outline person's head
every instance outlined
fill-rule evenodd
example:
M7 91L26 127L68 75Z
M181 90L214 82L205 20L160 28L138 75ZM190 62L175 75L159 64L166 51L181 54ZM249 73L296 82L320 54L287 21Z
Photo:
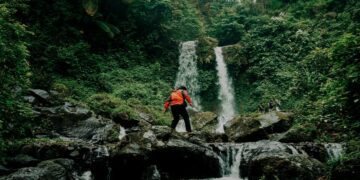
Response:
M183 90L187 90L186 86L181 85L181 87L180 85L177 89Z

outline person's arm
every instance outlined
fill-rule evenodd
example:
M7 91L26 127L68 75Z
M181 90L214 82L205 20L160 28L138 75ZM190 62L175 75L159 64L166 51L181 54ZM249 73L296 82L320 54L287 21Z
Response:
M193 106L192 101L189 95L188 96L188 92L186 90L182 91L184 92L184 94L186 101L191 105L189 106Z
M170 97L165 101L164 106L163 112L166 112L168 109L170 105L171 99L170 101Z

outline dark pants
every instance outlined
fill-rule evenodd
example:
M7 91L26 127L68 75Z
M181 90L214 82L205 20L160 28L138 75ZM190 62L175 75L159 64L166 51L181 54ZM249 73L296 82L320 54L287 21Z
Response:
M183 118L185 123L186 129L189 132L191 132L191 127L190 123L189 116L185 107L186 106L180 105L174 105L172 106L171 107L171 111L174 119L173 120L171 126L172 129L175 129L180 119L180 114Z

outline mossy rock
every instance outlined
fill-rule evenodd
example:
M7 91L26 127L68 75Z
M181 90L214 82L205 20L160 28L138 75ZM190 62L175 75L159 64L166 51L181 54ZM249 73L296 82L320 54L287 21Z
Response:
M247 58L246 57L245 51L241 45L239 44L236 44L232 45L224 46L223 49L222 47L223 51L224 58L227 64L231 64L240 66L243 65L248 65L249 63Z
M127 128L132 127L138 124L141 118L141 117L138 112L133 109L127 105L123 104L115 108L111 113L111 118L112 118L114 122L118 123L124 127Z
M212 112L199 112L201 113L197 113L192 116L192 123L194 130L199 131L213 132L216 130L217 124L217 114L216 114Z
M204 63L210 63L215 60L214 47L216 47L218 46L218 42L216 39L209 37L202 37L198 39L197 53L199 62Z
M122 105L126 104L126 102L120 99L109 94L103 93L99 93L101 94L95 94L89 98L88 99L88 104L93 111L98 114L107 117L111 117L111 115L116 108Z
M296 125L292 126L289 130L284 133L276 134L275 134L270 138L273 140L279 141L282 142L290 142L294 143L303 142L312 142L315 138L316 140L316 126L313 124L312 124L306 123L308 124Z

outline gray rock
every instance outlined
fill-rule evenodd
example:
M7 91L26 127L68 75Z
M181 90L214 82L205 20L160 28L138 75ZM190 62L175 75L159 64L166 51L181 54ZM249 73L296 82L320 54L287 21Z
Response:
M49 102L48 101L50 100L50 96L48 92L44 90L38 89L31 89L29 90L32 95L36 97L41 99L41 101Z
M196 131L200 131L205 132L214 133L217 127L218 122L217 119L217 114L216 114L212 112L201 112L199 113L195 113L192 117L192 121L193 129Z
M249 170L249 180L268 179L291 180L314 179L318 179L326 176L324 165L317 160L304 155L275 154L262 154L251 160Z
M143 175L142 179L145 180L160 180L161 178L161 176L158 170L156 165L152 165L148 167L147 167Z
M34 157L28 155L22 154L20 154L14 157L9 159L8 162L9 166L10 166L14 168L18 168L32 166L36 166L36 164L40 162L39 160L34 158Z
M211 144L214 151L220 156L224 163L225 170L225 174L230 174L231 166L237 162L239 167L239 175L243 178L248 177L249 168L251 164L253 159L254 159L260 155L265 154L278 155L276 154L297 155L301 155L308 156L305 152L298 150L294 145L274 141L262 140L263 141L240 143L229 143Z
M72 172L70 171L72 168L74 163L72 160L68 159L57 159L55 160L49 160L39 163L37 167L23 168L7 176L1 177L0 180L48 180L52 179L63 180L71 179L72 177Z
M25 96L23 97L26 102L33 104L35 101L35 97L33 96Z
M250 117L237 117L230 121L225 124L224 128L225 132L228 136L230 141L241 142L255 141L263 139L269 139L268 134L279 132L283 132L289 129L292 122L292 116L290 113L278 112L271 112L259 115L254 117L248 116Z
M11 172L11 170L2 165L0 165L0 176L7 175L5 174L10 174Z
M221 177L221 168L220 162L218 157L209 147L192 143L185 140L179 139L170 139L165 146L158 147L151 152L151 158L156 164L161 175L161 177L166 176L172 179L186 179L193 178L195 179L206 178ZM181 171L178 170L181 169Z
M316 137L316 128L314 125L308 124L301 124L303 125L299 125L291 127L289 130L283 133L279 133L271 135L270 139L282 142L292 143L307 142L312 142Z
M253 141L264 139L268 139L267 134L265 130L261 128L261 124L260 122L248 117L238 117L226 123L224 127L226 135L228 136L230 141L240 142Z

